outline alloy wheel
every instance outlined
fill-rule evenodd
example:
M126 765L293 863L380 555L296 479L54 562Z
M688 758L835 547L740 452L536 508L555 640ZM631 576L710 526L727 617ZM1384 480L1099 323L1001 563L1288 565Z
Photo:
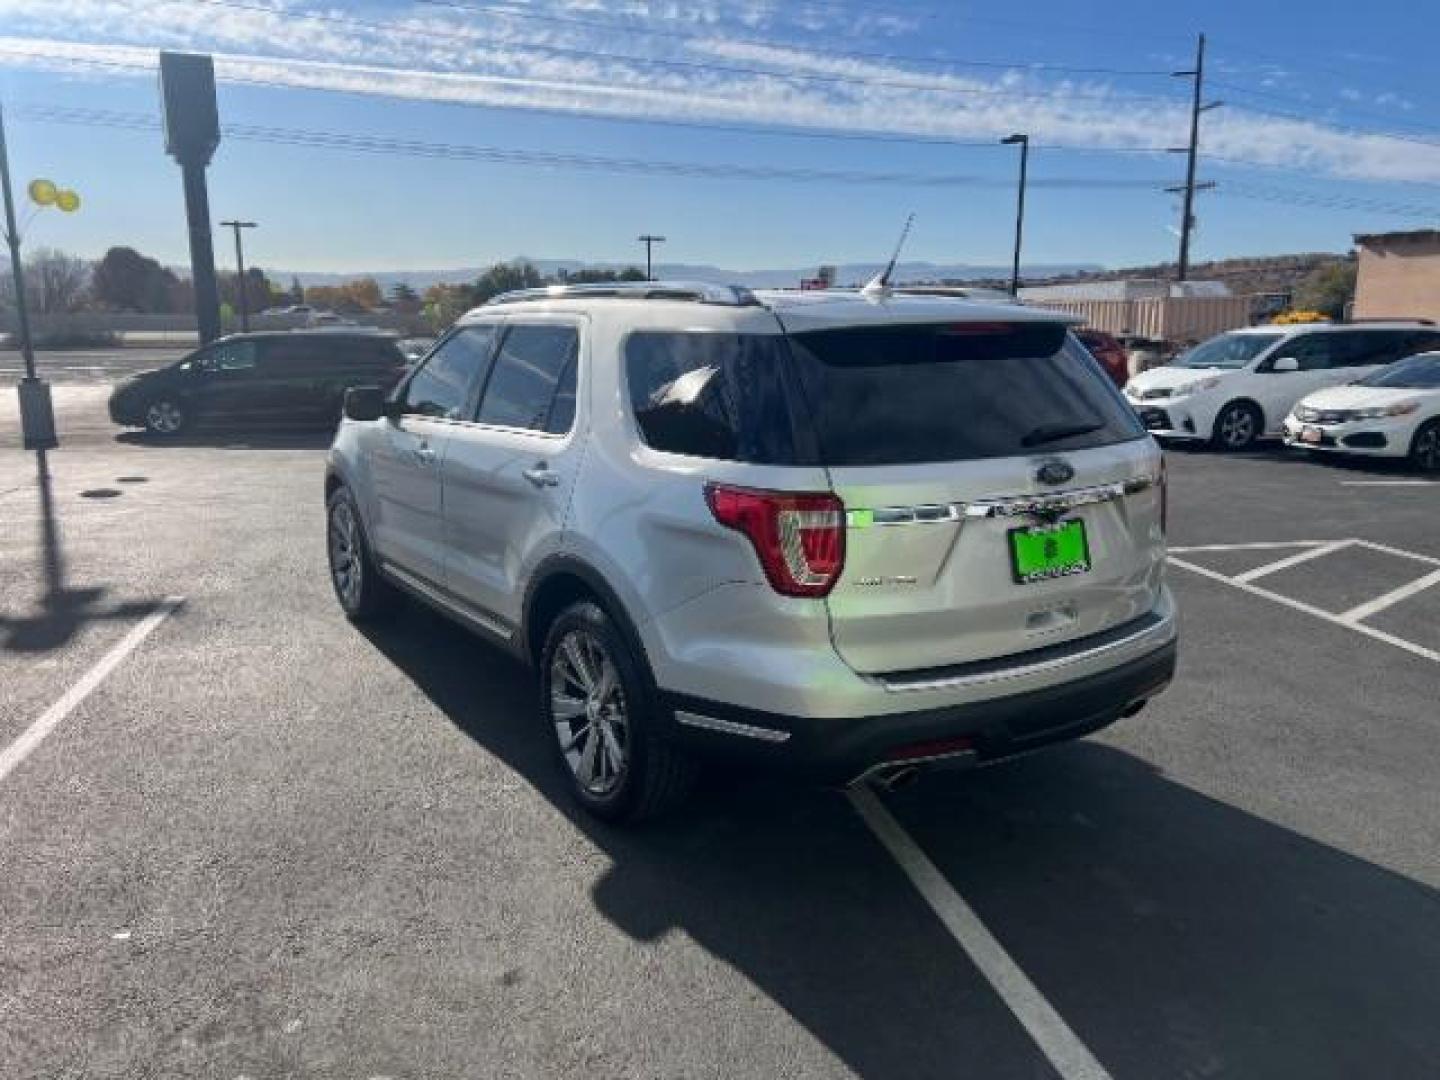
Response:
M562 755L576 780L591 795L603 796L612 793L622 781L629 766L630 733L625 697L617 667L598 637L579 629L566 633L555 650L550 671L550 714Z
M1428 472L1440 471L1440 426L1432 426L1421 431L1416 438L1412 453L1415 464L1420 470Z
M1253 415L1248 409L1236 408L1227 411L1222 417L1220 423L1220 437L1225 446L1238 449L1248 445L1255 438L1255 424Z
M184 422L184 413L173 401L161 400L150 404L146 411L146 424L152 430L161 434L174 434L180 430Z
M329 552L332 577L336 591L347 609L354 609L358 604L363 584L363 566L360 548L360 537L354 511L347 501L341 500L332 507L329 524Z

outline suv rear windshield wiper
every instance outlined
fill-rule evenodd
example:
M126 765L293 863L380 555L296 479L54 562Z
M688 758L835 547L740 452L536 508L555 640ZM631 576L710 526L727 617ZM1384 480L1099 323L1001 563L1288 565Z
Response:
M1021 438L1021 444L1025 447L1032 447L1074 436L1087 434L1100 430L1105 424L1097 423L1074 423L1066 424L1056 423L1037 426Z

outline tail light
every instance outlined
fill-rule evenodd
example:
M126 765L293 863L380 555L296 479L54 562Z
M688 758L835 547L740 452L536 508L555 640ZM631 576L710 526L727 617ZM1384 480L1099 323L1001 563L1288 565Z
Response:
M747 536L772 587L782 595L801 597L824 597L829 593L844 566L845 519L843 502L832 493L797 493L765 491L710 483L705 486L705 498L717 522Z

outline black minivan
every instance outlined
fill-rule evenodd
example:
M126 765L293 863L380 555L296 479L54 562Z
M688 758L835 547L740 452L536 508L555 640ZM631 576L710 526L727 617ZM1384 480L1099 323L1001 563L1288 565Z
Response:
M214 422L248 426L315 426L337 422L345 390L353 385L392 386L406 370L407 362L394 339L374 332L314 331L293 330L232 335L213 342L172 365L138 375L118 386L108 402L111 418L120 425L142 427L159 436L178 435L197 423Z

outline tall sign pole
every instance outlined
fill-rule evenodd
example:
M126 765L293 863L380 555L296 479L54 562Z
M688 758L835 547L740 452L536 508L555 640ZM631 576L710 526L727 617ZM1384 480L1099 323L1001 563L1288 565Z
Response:
M25 374L18 387L24 447L28 449L44 450L58 446L49 386L37 377L29 322L18 228L16 222L2 108L0 110L0 186L3 190L6 239L10 254L19 339L25 366Z
M219 306L205 171L220 140L212 58L208 55L160 52L161 91L166 149L181 167L185 199L197 327L202 344L213 340L220 335Z

